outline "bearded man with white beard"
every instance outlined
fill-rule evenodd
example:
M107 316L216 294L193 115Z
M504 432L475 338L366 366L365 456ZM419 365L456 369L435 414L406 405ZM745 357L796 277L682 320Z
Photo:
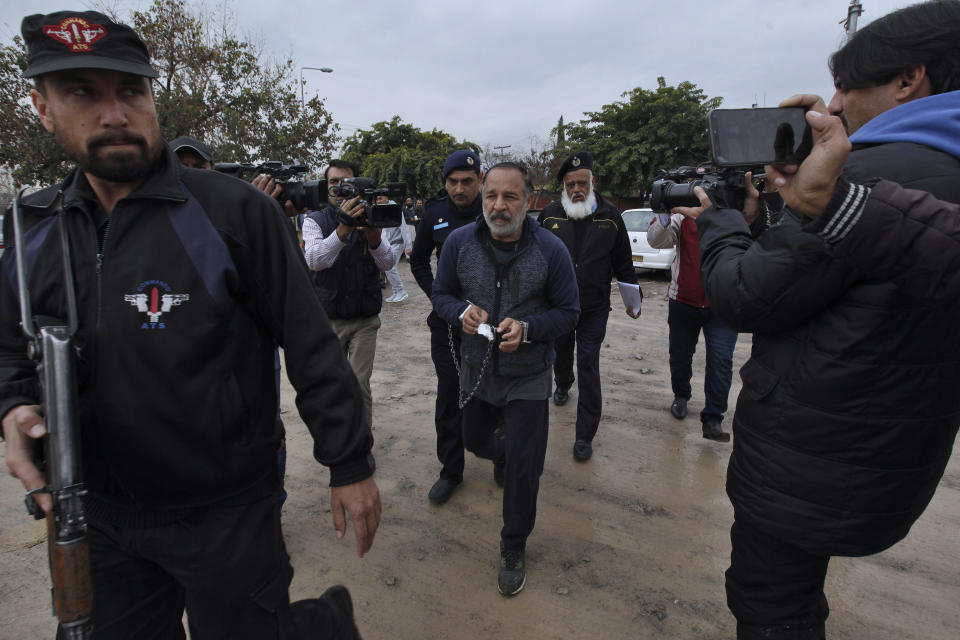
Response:
M569 387L578 379L578 398L573 457L582 463L592 457L592 441L598 430L602 409L602 398L599 368L599 357L610 309L610 291L611 275L624 284L637 284L627 232L619 210L594 191L593 156L588 151L578 151L565 160L558 173L558 180L563 186L561 202L548 205L539 216L538 222L562 241L570 253L575 269L579 292L581 311L578 323L572 332L556 340L556 360L554 364L555 390L553 396L554 404L561 406L567 403ZM640 315L641 310L627 307L625 312L635 319ZM577 377L573 373L574 344L576 345Z

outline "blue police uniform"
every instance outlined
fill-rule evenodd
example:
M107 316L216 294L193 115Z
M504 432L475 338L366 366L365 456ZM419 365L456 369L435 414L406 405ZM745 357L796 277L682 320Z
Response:
M462 479L464 464L464 449L462 429L462 413L458 406L459 383L456 366L451 355L448 325L432 310L426 319L431 333L431 355L438 378L435 414L435 424L437 435L437 455L442 467L440 475L457 485ZM430 264L431 256L435 249L439 260L443 244L452 231L474 221L481 213L479 196L465 211L457 209L446 194L442 192L425 203L410 259L411 270L419 286L429 298L432 292L434 277ZM452 330L453 348L459 353L461 331Z

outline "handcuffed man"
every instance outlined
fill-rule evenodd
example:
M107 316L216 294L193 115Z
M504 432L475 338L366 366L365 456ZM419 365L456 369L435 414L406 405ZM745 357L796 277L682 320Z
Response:
M525 205L532 191L525 167L508 161L491 167L485 174L482 188L483 218L454 232L447 238L434 282L432 300L437 314L461 335L459 354L459 391L457 397L463 404L464 440L466 449L504 465L503 522L498 590L508 596L518 593L525 584L525 547L535 522L537 495L546 452L554 341L576 325L579 308L573 265L562 243L526 216Z

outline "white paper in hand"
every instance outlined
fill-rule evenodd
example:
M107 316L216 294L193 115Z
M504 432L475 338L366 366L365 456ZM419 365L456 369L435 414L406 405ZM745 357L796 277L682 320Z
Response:
M642 302L642 295L638 284L630 284L617 281L622 300L626 308L632 309L634 313L638 312L641 308Z
M485 337L490 341L494 341L494 332L492 326L486 323L478 325L477 332L478 334Z

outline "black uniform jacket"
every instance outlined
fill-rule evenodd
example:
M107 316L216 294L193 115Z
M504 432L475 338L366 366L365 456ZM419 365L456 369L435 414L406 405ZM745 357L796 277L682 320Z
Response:
M909 233L914 250L942 251L941 234L918 234L903 226L866 226L858 239L860 256L856 262L831 249L816 234L803 231L809 220L788 210L782 220L753 241L740 211L710 209L698 218L703 280L714 309L734 330L754 333L751 357L741 370L743 385L734 417L734 442L726 486L738 519L746 519L764 532L821 555L860 555L878 552L904 537L932 497L950 455L960 419L960 334L955 304L898 285L896 279L868 267L872 263L889 263L891 258L880 253L906 240L889 241L887 234ZM960 158L920 145L896 142L853 151L844 172L857 182L876 176L926 190L943 199L960 203Z
M438 264L444 242L454 230L475 221L482 215L481 200L479 196L463 211L454 206L445 191L441 191L438 195L428 200L424 206L410 258L411 271L422 291L431 298L434 274L431 268L431 256L436 250ZM446 325L432 310L428 317L428 323L432 328L446 331Z
M373 473L372 436L364 420L360 389L316 296L302 254L276 202L246 183L218 172L186 169L165 146L159 165L140 187L117 203L105 226L97 230L93 191L77 169L61 184L25 198L24 206L30 294L35 314L65 318L60 235L56 203L62 189L62 216L69 239L79 308L79 384L84 472L92 510L149 520L161 512L213 504L241 504L277 489L276 455L283 433L277 423L273 355L276 343L285 349L287 373L297 391L297 406L315 441L315 457L330 468L332 485L358 482ZM0 264L0 416L16 405L38 402L38 380L20 331L11 218L8 214L4 232L9 244Z
M568 218L559 202L550 203L539 215L538 222L547 230L558 236L568 249L574 264L579 290L581 310L585 312L610 307L610 282L614 276L621 282L635 284L637 280L633 266L629 237L620 213L613 205L597 194L598 206L594 213L583 220L577 221Z

